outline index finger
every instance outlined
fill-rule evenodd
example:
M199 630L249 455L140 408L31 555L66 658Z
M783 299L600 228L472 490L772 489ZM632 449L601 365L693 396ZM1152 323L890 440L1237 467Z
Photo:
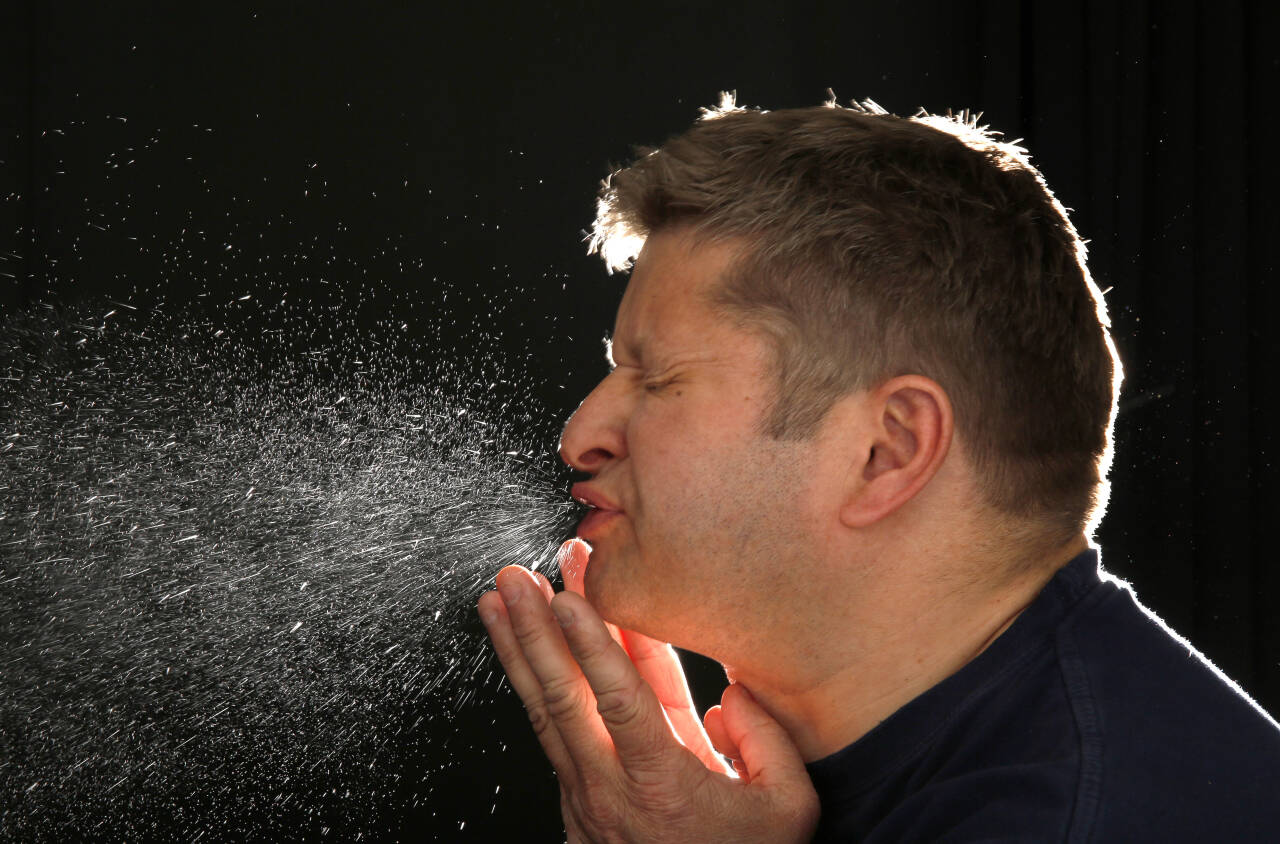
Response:
M562 779L576 785L578 776L569 751L546 707L541 684L525 657L518 642L504 603L497 592L485 592L478 601L478 609L493 646L510 684L524 704L536 736L550 762Z
M547 716L565 746L578 774L588 778L594 773L612 764L611 741L606 729L594 711L592 693L588 682L575 659L536 579L528 570L517 566L508 566L499 572L496 579L510 622L517 659L527 665L536 681L526 702L532 718L535 710Z

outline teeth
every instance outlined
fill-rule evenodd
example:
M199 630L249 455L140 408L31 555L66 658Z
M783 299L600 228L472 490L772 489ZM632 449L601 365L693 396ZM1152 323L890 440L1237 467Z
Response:
M582 498L574 498L577 502L591 509L596 509L595 505L592 504L588 501Z

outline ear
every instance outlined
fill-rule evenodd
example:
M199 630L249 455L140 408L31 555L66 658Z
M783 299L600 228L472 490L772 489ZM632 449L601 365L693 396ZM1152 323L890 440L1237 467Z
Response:
M954 415L948 396L937 382L920 375L906 375L890 379L869 395L872 423L870 451L854 469L862 475L855 479L850 497L841 508L841 522L849 527L867 527L892 513L920 492L935 475L947 456L953 436Z

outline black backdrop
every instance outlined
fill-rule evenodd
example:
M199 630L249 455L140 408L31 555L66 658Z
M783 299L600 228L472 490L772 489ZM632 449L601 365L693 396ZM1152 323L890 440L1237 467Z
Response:
M1108 299L1126 375L1109 513L1100 532L1107 566L1132 582L1145 601L1273 712L1280 711L1280 575L1265 541L1278 502L1275 484L1276 343L1272 338L1277 173L1270 129L1277 85L1277 6L1264 3L955 0L891 3L745 2L370 4L78 4L24 0L1 11L0 309L150 290L178 303L204 289L236 294L267 273L304 293L319 282L352 283L370 273L429 304L441 289L459 290L510 350L533 355L545 404L563 418L601 375L600 342L623 286L583 252L597 181L637 143L654 143L683 128L723 89L737 89L741 103L775 108L819 103L830 86L841 99L871 97L893 112L968 108L1028 146L1090 244L1092 270ZM436 788L416 815L393 819L387 835L557 840L556 785L512 696L472 705L441 743L465 758L473 746L507 745L504 756L478 755ZM704 705L719 695L716 674L699 664L697 693ZM523 306L494 317L484 303L510 289Z

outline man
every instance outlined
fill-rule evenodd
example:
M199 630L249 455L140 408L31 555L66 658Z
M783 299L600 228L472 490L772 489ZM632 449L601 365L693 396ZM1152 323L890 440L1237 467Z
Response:
M560 779L569 841L1081 841L1276 840L1280 835L1280 727L1137 603L1124 585L1100 576L1098 551L1087 541L1102 514L1120 372L1102 297L1086 272L1082 242L1025 153L962 119L891 116L873 105L756 112L726 102L691 129L613 175L602 190L594 243L613 269L635 263L610 342L611 371L566 424L560 456L591 479L572 490L591 510L560 557L566 592L518 566L504 569L478 606L498 654ZM732 685L700 725L669 641L722 662Z

